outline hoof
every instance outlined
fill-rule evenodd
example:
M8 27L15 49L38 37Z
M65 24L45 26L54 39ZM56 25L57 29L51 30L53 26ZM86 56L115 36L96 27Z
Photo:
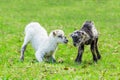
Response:
M25 60L21 59L18 61L22 62Z
M56 60L54 59L53 58L52 63L56 63Z
M99 56L97 56L98 59L102 59L101 58L100 54Z
M83 61L79 60L76 59L75 62L77 63L81 63Z
M97 63L97 60L92 60L96 63Z
M20 61L23 62L24 60L23 56L22 58L21 56Z

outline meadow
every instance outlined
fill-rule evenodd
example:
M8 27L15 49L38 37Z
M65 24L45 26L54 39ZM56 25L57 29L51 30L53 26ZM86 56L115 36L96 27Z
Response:
M120 1L118 0L0 0L0 80L120 80ZM56 63L52 63L42 62L43 63L36 62L34 53L36 52L33 49L30 44L29 44L25 53L25 58L24 62L19 61L20 55L20 51L24 38L24 29L27 24L34 21L36 21L40 23L48 32L48 35L52 30L59 29L63 29L69 40L69 42L67 45L61 44L59 45L57 50L56 53L56 58L57 62ZM85 46L85 50L83 56L82 64L76 63L74 61L77 55L77 48L73 46L72 41L72 40L69 35L76 29L80 29L84 21L86 21L87 20L93 20L99 33L99 39L98 44L100 53L102 57L98 62L99 63L94 63L92 59L92 55L90 51L89 46Z

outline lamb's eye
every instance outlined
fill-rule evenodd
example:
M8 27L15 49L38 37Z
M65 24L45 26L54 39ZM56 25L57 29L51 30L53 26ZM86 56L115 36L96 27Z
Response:
M57 37L62 38L61 34L60 36Z

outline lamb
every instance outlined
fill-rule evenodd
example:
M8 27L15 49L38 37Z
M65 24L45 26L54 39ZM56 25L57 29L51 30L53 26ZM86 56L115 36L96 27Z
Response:
M85 22L80 30L77 30L72 33L71 36L73 40L73 44L74 46L78 46L78 54L75 60L77 62L81 63L82 59L82 55L84 51L84 45L90 45L90 47L93 57L93 59L96 63L97 61L97 60L101 58L101 56L98 50L97 41L98 43L98 31L96 29L93 21L85 21Z
M52 59L52 63L53 62L57 61L55 59L55 54L54 54L57 47L59 43L65 43L65 45L68 41L68 40L65 36L63 31L61 30L53 30L49 35L49 37L46 30L37 22L32 22L28 24L25 29L25 33L24 42L21 49L21 53L20 60L23 61L24 59L24 53L26 49L28 43L31 42L32 45L35 50L35 54L36 58L39 62L42 62L44 58L45 58L49 59L47 60Z

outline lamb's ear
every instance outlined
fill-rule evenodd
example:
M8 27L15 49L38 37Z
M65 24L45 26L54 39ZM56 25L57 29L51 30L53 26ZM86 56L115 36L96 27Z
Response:
M54 31L53 30L53 35L56 36L56 32Z
M94 21L91 21L92 25L94 25Z

